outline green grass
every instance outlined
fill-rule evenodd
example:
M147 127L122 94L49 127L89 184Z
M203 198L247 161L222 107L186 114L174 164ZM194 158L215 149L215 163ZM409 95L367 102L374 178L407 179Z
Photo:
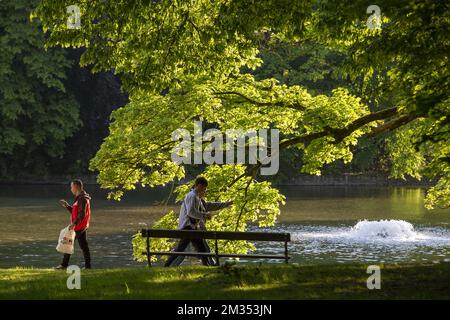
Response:
M66 284L68 274L63 271L55 271L47 269L0 269L0 299L450 299L450 263L428 265L381 265L381 290L367 290L366 283L368 275L366 271L367 265L355 264L300 266L294 265L226 266L210 268L196 266L179 268L105 269L81 270L81 290L68 290Z

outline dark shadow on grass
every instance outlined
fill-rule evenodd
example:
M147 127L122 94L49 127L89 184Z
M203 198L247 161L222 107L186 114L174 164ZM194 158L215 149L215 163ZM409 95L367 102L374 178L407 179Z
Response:
M68 290L66 286L67 273L32 270L15 271L1 270L0 299L181 299L345 299L450 299L450 263L431 265L389 265L381 266L382 290L369 290L366 286L367 275L365 264L308 266L282 265L242 266L243 265L208 268L204 267L158 268L146 269L116 269L90 270L82 272L82 290ZM12 275L10 280L7 279L8 275ZM14 271L18 276L14 279Z

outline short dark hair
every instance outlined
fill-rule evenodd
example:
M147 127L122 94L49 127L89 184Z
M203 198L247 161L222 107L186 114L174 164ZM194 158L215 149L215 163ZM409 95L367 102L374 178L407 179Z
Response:
M195 181L194 186L195 188L198 185L208 186L208 182L206 178L202 176L198 176Z
M83 182L79 179L75 179L71 181L71 183L79 187L81 191L82 189L83 191Z

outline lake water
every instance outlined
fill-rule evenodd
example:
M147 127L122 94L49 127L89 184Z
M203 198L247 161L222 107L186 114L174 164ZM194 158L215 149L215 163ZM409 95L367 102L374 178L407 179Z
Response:
M282 207L282 213L276 226L266 230L290 232L292 240L289 246L292 262L303 264L361 262L374 263L450 261L450 209L426 210L423 206L424 191L420 188L376 187L289 187L281 188L287 199L286 205ZM69 214L57 204L59 199L71 199L70 190L65 186L0 186L0 268L18 267L51 267L59 264L61 257L55 248L60 229L69 224ZM180 210L171 201L169 205L163 204L169 192L163 188L137 190L127 194L121 202L106 200L106 193L97 187L88 186L87 190L93 197L91 227L88 234L94 267L132 267L144 266L132 260L131 235L144 227L149 227L168 210ZM283 247L274 243L256 243L259 252L279 252ZM82 256L77 243L71 263L82 264ZM194 257L186 263L196 262ZM242 259L242 263L254 263ZM262 229L252 227L254 231Z

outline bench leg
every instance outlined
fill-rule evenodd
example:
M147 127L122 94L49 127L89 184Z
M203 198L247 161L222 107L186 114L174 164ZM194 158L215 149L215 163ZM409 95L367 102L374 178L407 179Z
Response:
M147 258L148 266L150 269L151 265L151 257L149 253L150 251L150 239L151 238L147 237L146 242Z
M219 240L215 239L215 246L216 262L216 266L219 266L220 265L219 261L218 248L218 241Z
M288 244L286 240L285 243L285 263L288 263L289 262L288 249Z

